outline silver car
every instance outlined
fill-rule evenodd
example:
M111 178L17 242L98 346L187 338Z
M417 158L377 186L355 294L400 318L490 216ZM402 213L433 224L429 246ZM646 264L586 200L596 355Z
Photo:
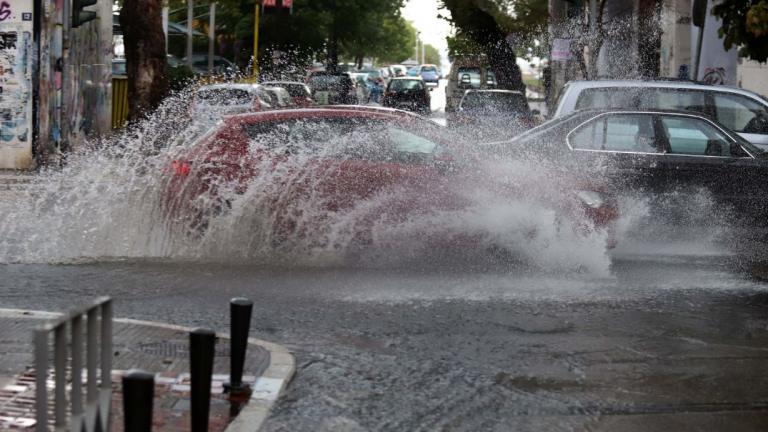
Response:
M725 86L716 86L684 81L598 80L596 81L571 81L561 91L553 117L562 117L578 110L587 109L652 109L692 111L702 113L717 121L763 149L768 151L768 100L762 96L743 89Z

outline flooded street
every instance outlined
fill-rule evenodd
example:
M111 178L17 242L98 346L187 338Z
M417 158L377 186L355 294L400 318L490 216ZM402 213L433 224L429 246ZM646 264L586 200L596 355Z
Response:
M297 354L297 375L265 426L269 431L450 430L756 430L767 428L768 378L764 370L768 352L767 286L750 277L744 266L731 257L716 254L651 256L617 250L608 275L542 273L500 265L481 268L434 263L398 268L284 268L192 262L122 261L67 265L13 264L1 266L0 303L4 307L62 310L99 295L114 296L118 316L227 330L227 299L244 295L255 301L252 336L284 344Z

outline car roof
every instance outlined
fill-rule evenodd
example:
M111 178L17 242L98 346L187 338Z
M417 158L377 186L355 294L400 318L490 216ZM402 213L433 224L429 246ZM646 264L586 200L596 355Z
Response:
M466 90L465 94L472 93L499 93L512 94L523 95L523 93L519 91L515 90L495 89L469 89L467 90Z
M307 86L304 83L296 81L266 81L261 83L261 85L296 85Z
M350 105L335 105L337 106L303 108L299 108L276 110L260 111L229 116L225 116L225 123L230 124L242 123L249 120L264 121L310 117L350 117L356 115L373 118L394 119L402 119L421 120L430 122L430 120L412 113L400 110L369 106L371 107L365 107ZM440 127L436 122L434 125Z
M420 81L424 80L420 77L416 76L408 76L404 77L394 77L393 76L392 81L407 80L413 80Z
M625 87L629 88L634 87L683 89L725 91L754 95L754 93L748 90L733 86L721 85L712 85L705 83L695 81L674 79L657 79L653 80L631 79L622 80L604 79L598 80L581 80L571 81L566 84L571 88L583 89L594 88L617 87Z
M229 83L221 83L219 84L212 84L201 86L198 91L202 90L217 89L230 89L251 90L255 90L261 87L260 85L256 84Z

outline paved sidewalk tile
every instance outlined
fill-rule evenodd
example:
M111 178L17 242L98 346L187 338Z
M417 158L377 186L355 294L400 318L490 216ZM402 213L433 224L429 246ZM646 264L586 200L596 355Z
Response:
M118 321L114 323L114 333L112 420L113 431L121 431L123 422L122 394L120 390L122 374L128 369L142 369L156 374L154 409L154 431L188 431L190 427L190 410L188 333L179 330ZM34 426L34 376L32 352L32 328L45 320L37 318L0 317L0 396L0 429L31 430ZM240 404L232 405L223 391L223 383L228 381L229 363L229 339L217 340L214 362L210 424L210 431L223 431L238 412ZM256 380L270 364L270 353L263 348L250 344L247 351L244 381L255 386ZM49 372L49 387L53 385L53 378Z

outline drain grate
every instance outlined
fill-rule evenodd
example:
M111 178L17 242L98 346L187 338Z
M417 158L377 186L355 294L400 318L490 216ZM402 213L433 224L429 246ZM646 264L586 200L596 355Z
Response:
M141 344L138 347L140 351L146 354L162 357L189 358L189 350L188 343L183 341L162 341L160 342L156 342ZM214 355L217 357L230 357L230 347L222 344L216 344Z

